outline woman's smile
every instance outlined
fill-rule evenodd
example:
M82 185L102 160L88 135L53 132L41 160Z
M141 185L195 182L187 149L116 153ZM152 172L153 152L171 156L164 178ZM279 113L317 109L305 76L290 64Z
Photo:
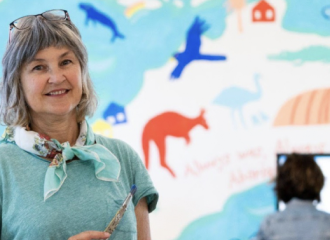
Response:
M66 92L67 94L69 90L64 90L66 89L62 90L55 90L50 92L45 95L50 96L61 96L66 94Z

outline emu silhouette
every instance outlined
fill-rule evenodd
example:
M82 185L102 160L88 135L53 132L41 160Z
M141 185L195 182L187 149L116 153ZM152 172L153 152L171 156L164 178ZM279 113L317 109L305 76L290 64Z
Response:
M159 157L161 166L169 171L172 176L175 177L175 174L166 161L166 136L183 137L189 145L190 141L189 133L191 129L198 125L200 125L206 129L208 129L208 125L204 117L204 111L202 108L200 115L194 118L189 118L175 112L165 112L155 117L148 121L144 128L142 136L142 144L145 160L145 165L148 170L149 166L149 142L154 141L158 149L159 153Z
M262 95L262 90L260 86L259 79L260 78L259 74L255 74L254 78L256 89L255 91L250 91L246 89L234 86L223 90L216 98L213 102L215 104L225 106L231 109L231 113L233 122L235 123L235 112L237 112L239 116L239 118L243 126L245 126L245 123L243 115L243 107L248 103L260 99Z
M201 36L210 26L206 25L204 20L202 20L197 16L194 21L192 25L188 31L186 43L186 47L184 51L180 53L177 53L173 56L177 59L178 63L174 70L172 71L171 75L171 79L176 79L180 77L182 72L187 65L191 62L195 60L206 60L213 61L226 60L226 56L216 55L208 55L200 53L201 41Z
M113 37L112 35L111 42L113 42L117 38L125 38L125 36L121 34L118 30L116 25L113 19L110 18L110 17L103 13L99 11L94 7L90 4L86 3L81 3L80 2L79 7L86 12L86 19L85 24L88 25L88 23L90 20L96 22L98 22L107 27L113 32Z

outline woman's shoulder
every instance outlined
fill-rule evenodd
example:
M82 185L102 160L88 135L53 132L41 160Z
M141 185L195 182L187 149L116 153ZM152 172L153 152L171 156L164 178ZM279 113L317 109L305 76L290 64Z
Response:
M10 156L14 153L18 153L16 152L21 150L20 149L16 144L7 142L0 142L0 153L1 151L0 157L5 156Z
M132 147L127 143L122 140L119 139L106 137L98 134L95 134L96 143L98 143L108 148L113 149L131 149L132 151Z
M119 158L126 159L130 161L132 160L130 159L139 159L139 157L136 151L127 143L122 140L114 138L110 138L95 134L96 143L103 145L105 147L110 150L113 154Z
M123 141L119 139L115 138L106 137L102 135L98 134L96 134L94 133L95 138L97 143L101 143L116 144L122 144L126 145L128 144Z
M23 150L19 148L16 144L12 143L2 143L4 142L0 143L0 168L11 165L14 165L21 160L23 155L25 155Z

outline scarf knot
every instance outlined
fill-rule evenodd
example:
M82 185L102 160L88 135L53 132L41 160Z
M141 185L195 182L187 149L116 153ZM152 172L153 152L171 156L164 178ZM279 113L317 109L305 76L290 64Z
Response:
M26 151L39 156L52 159L46 171L44 185L44 200L46 200L57 192L58 192L67 177L67 166L66 161L74 159L75 157L82 161L88 161L92 160L94 165L96 178L105 181L118 181L121 168L119 161L114 154L102 145L95 143L95 138L94 134L85 120L80 125L80 133L75 145L74 146L70 146L69 142L60 143L55 139L51 139L47 136L31 131L27 131L26 128L18 127L7 127L0 141L0 143L5 142L10 142L15 144Z

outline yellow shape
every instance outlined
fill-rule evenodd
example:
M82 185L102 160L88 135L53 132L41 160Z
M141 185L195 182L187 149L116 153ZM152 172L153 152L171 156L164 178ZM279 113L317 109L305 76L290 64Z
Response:
M135 13L144 8L145 8L145 3L143 2L136 2L138 3L134 4L126 9L125 12L126 17L131 18Z
M112 138L113 136L113 130L111 125L107 122L103 120L99 119L93 125L92 123L92 128L94 133L99 134L106 137Z

